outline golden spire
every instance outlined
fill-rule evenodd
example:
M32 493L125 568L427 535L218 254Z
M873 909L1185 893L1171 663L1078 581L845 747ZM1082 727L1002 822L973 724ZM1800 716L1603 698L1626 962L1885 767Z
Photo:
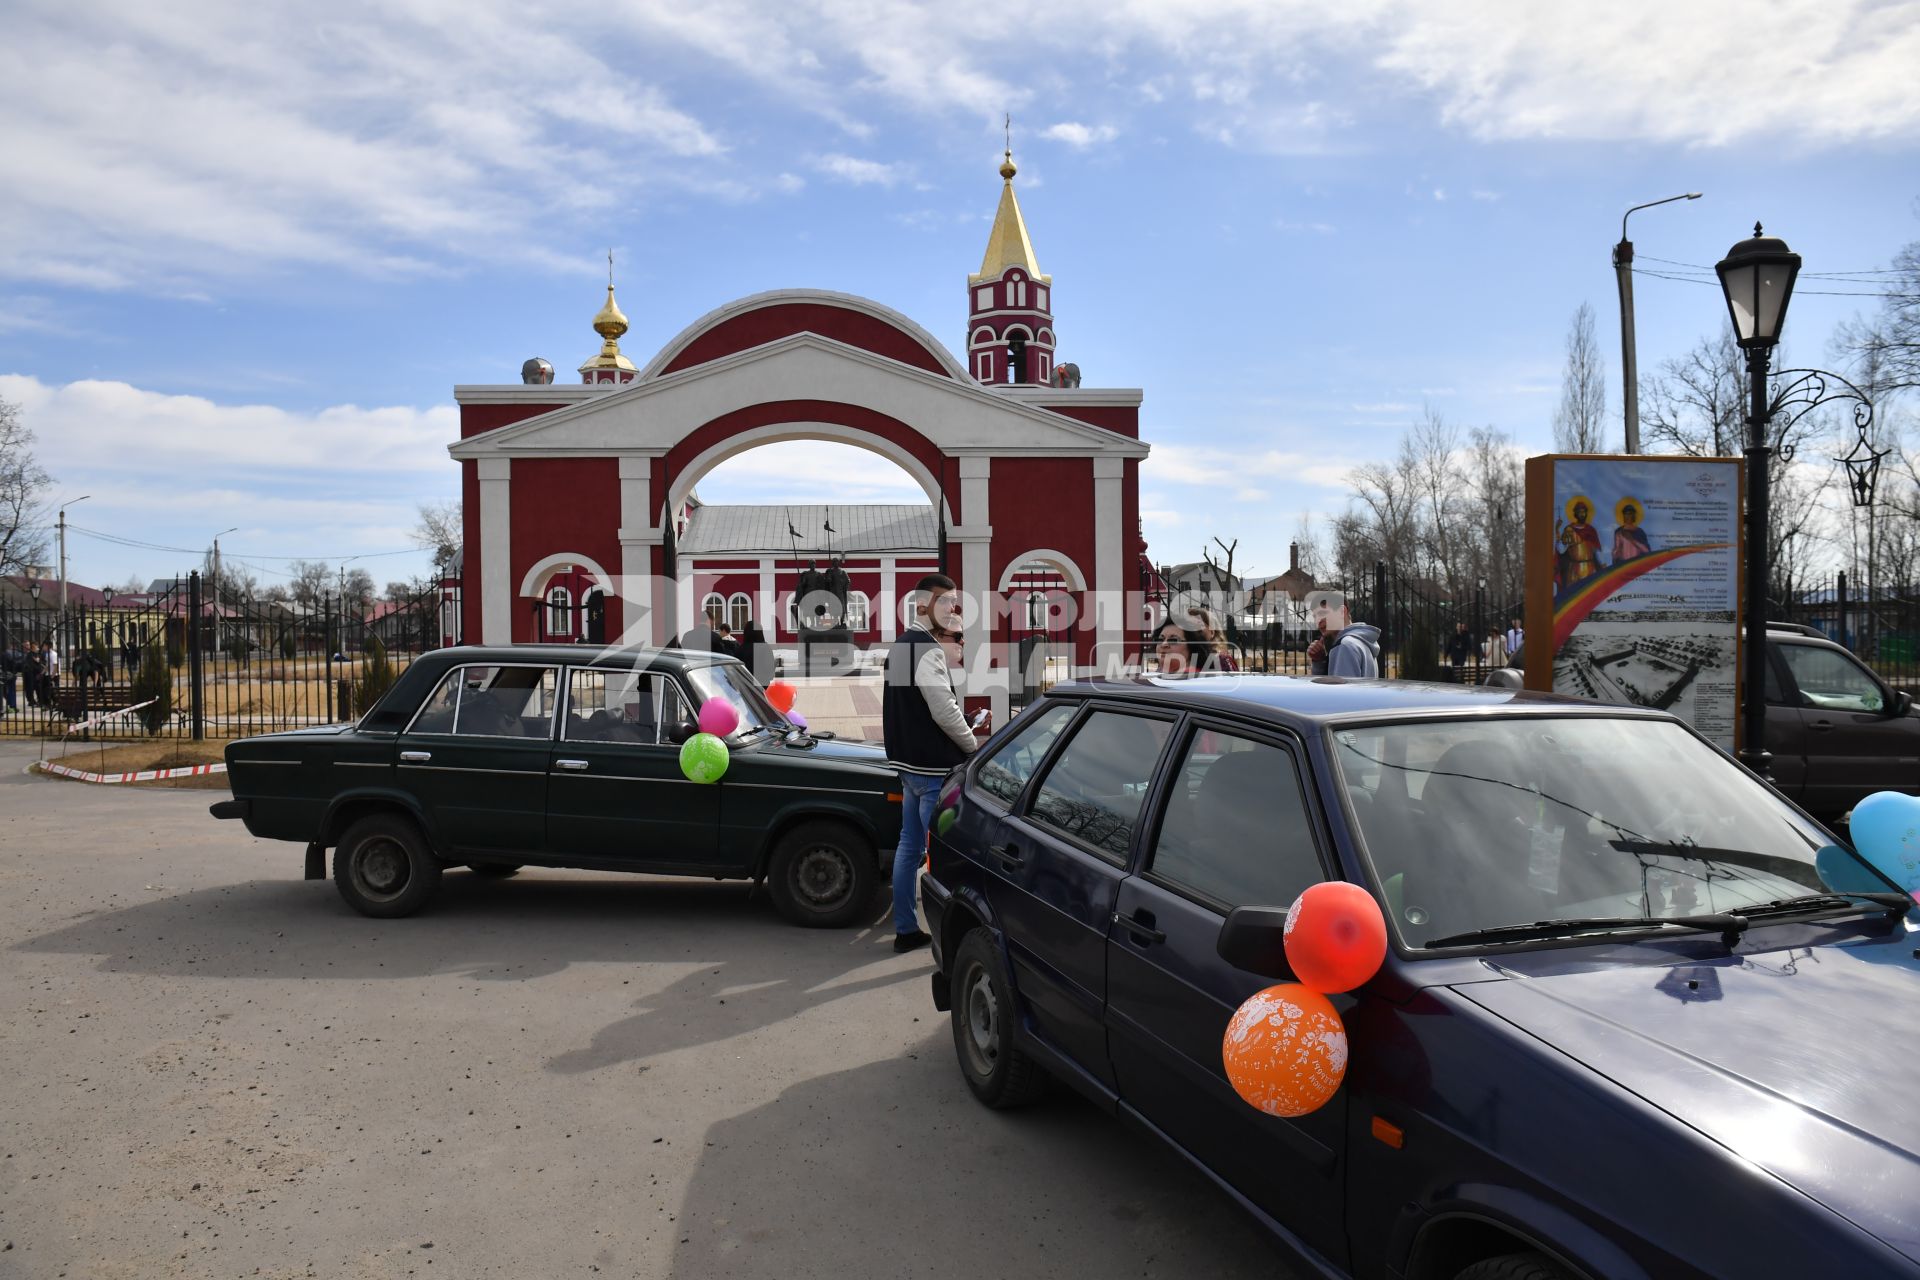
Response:
M614 369L632 372L637 368L619 351L618 340L629 328L627 319L616 304L613 280L613 257L611 249L608 254L609 274L606 302L593 319L592 328L604 338L600 353L579 367L582 373L598 369Z
M1045 284L1051 284L1051 277L1040 272L1031 242L1013 186L1017 169L1011 158L1009 122L1009 137L999 172L1005 182L980 270L969 277L970 284L999 279L1004 271L1015 266L1023 268L1031 278Z

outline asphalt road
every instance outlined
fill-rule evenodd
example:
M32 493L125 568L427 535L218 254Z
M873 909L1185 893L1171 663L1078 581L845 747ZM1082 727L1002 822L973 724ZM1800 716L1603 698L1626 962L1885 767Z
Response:
M205 813L219 793L137 791L20 777L32 750L0 744L0 1245L0 1277L550 1277L1277 1276L1282 1267L1258 1231L1178 1159L1063 1091L1031 1110L996 1115L973 1103L957 1073L947 1021L930 1006L927 955L894 956L881 903L872 928L818 933L787 927L743 886L545 871L491 883L452 871L428 911L410 920L372 921L351 913L327 882L302 882L299 847L258 841Z

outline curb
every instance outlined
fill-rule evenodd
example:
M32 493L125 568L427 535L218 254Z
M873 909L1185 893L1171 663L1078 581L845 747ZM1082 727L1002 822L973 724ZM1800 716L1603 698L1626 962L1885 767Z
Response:
M223 762L170 769L108 774L86 772L56 763L36 762L29 769L82 782L102 784L131 783L227 772L227 765Z

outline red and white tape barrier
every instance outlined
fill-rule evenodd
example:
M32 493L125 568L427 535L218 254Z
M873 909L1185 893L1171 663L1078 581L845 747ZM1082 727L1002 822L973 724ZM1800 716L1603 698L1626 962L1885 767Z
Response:
M54 762L41 761L35 766L39 771L83 782L107 784L140 782L227 772L227 765L222 762L167 769L101 774L76 769Z

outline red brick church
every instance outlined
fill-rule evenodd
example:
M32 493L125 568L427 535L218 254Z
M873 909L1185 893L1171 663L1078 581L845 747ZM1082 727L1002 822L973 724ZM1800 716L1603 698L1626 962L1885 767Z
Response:
M981 267L967 277L968 326L964 362L913 320L867 298L815 290L778 290L731 301L693 322L640 368L618 346L628 327L611 286L592 325L603 341L572 386L555 385L545 361L528 361L520 384L456 386L462 438L449 449L462 468L465 543L447 605L461 640L489 643L559 641L658 643L680 633L703 608L739 627L755 620L775 646L794 643L799 573L833 554L851 579L847 625L861 645L891 640L899 623L899 601L922 574L942 567L970 598L966 664L971 688L1002 710L1009 642L1033 631L1049 632L1080 670L1137 657L1145 544L1139 534L1138 466L1149 450L1139 437L1140 389L1083 389L1075 366L1057 363L1052 278L1040 271L1014 187L1011 154L1001 168L1003 189ZM701 504L695 486L720 462L759 445L801 438L863 447L901 466L926 492L926 506L744 507Z

